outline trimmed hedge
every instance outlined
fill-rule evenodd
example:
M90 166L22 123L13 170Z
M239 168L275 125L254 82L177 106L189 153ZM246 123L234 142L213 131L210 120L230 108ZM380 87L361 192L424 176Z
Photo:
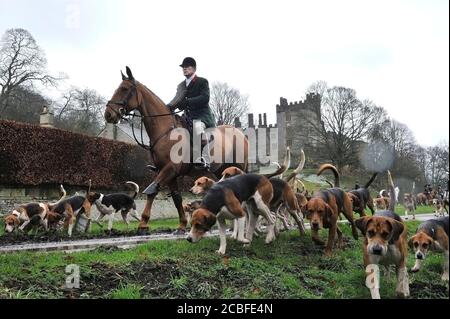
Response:
M154 176L145 166L150 163L149 153L137 146L101 138L95 138L54 128L46 128L34 125L4 120L0 120L0 185L34 186L38 185L59 184L74 186L87 186L91 178L93 188L112 189L123 189L124 181L131 180L136 182L142 187L147 186Z

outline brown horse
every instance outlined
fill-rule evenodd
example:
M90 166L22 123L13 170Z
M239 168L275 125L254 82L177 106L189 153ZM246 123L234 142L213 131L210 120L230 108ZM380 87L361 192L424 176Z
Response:
M110 100L106 105L105 118L107 122L116 124L133 110L138 110L142 117L143 123L151 142L150 150L154 165L158 173L155 179L144 192L147 196L147 200L138 229L138 234L145 234L148 230L148 224L150 219L152 203L160 189L167 186L171 192L171 196L179 214L179 226L176 234L184 234L187 222L177 181L178 176L190 176L195 177L208 176L216 180L220 177L223 170L231 166L237 166L246 172L248 163L248 140L241 131L230 126L219 126L213 131L214 138L222 140L222 162L212 160L211 169L214 173L196 170L193 163L174 163L170 158L171 149L179 141L170 139L170 133L173 129L185 127L185 122L179 117L170 112L162 100L144 85L135 80L131 71L127 66L127 76L122 74L122 81ZM225 159L232 159L236 162L237 138L242 140L243 152L243 162L232 163L226 163ZM233 142L226 143L225 138L233 138ZM232 135L225 133L225 129L232 130Z

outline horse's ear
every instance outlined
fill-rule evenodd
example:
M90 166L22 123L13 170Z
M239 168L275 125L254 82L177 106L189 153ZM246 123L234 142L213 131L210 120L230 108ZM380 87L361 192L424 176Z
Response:
M130 80L134 80L134 78L130 68L127 66L126 67L126 72L129 79Z
M122 80L124 81L129 79L124 75L122 71L121 72Z

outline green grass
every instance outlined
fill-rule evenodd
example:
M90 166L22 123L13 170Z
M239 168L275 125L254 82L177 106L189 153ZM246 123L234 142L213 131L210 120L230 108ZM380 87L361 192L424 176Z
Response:
M217 238L205 239L197 244L191 244L184 240L151 242L129 250L109 249L101 248L94 251L67 254L59 252L49 253L36 253L26 252L0 255L0 298L62 298L66 297L85 298L280 298L370 298L369 290L365 286L365 276L362 264L362 239L356 241L351 238L349 226L343 225L346 247L342 250L335 250L332 257L325 257L321 248L314 246L309 236L301 236L295 231L283 233L273 244L265 245L263 238L257 238L250 247L244 248L241 244L229 239L227 250L228 257L220 257L215 252L220 244ZM441 282L443 255L430 253L421 272L410 275L411 298L449 298L448 283ZM65 267L70 264L80 265L81 285L79 290L65 290ZM395 298L395 274L391 283L383 277L381 283L381 294L383 298ZM410 236L415 230L419 222L409 222L408 227ZM409 269L414 263L414 256L410 253L408 263Z

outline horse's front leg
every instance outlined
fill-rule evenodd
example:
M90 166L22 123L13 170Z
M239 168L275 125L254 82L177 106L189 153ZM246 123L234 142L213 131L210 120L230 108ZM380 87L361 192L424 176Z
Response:
M176 178L174 178L168 185L171 192L171 196L175 206L178 212L179 218L179 225L177 229L173 234L176 235L184 235L186 231L187 221L187 219L184 211L182 196L179 190L178 184Z
M176 171L174 165L171 163L169 163L161 170L155 179L143 192L143 193L147 195L147 200L143 212L141 216L141 220L138 227L138 235L144 235L148 233L149 226L148 225L151 215L151 210L153 202L161 187L168 185L176 176Z

